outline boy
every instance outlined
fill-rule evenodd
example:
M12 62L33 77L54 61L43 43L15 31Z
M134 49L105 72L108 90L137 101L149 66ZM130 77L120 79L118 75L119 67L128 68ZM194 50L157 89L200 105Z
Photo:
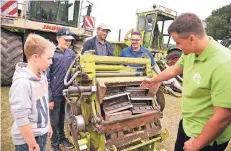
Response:
M27 38L24 47L24 52L27 58L28 63L21 63L23 62L17 64L9 94L9 98L12 113L14 118L14 122L11 131L13 143L15 145L16 151L45 151L46 147L46 143L47 135L51 138L52 132L49 120L48 97L48 83L44 72L46 71L48 67L52 64L52 59L54 52L55 46L48 40L38 35L34 34L30 34Z
M58 44L55 50L53 61L53 63L49 69L47 74L48 78L49 88L49 101L50 101L49 105L50 113L51 125L53 130L53 134L51 140L51 150L54 151L60 151L59 146L59 144L65 147L66 148L70 149L74 147L65 136L64 129L65 106L65 99L63 95L63 89L65 89L64 83L64 79L66 72L68 69L72 61L75 59L76 55L73 50L67 48L69 48L71 44L71 43L74 38L72 35L73 33L67 28L62 27L57 33L57 38Z

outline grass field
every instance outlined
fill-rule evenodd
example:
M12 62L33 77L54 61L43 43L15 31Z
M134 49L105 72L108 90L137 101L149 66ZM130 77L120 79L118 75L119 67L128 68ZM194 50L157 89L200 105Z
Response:
M178 123L181 118L180 107L180 103L178 98L173 97L169 95L165 95L166 101L166 106L164 112L164 116L162 120L162 125L163 127L168 129L170 133L170 137L160 144L159 148L161 149L165 149L168 151L173 151L174 144L176 137L178 125ZM12 117L9 108L8 94L9 88L7 87L1 87L1 151L12 151L14 150L14 146L12 145L10 133L12 122ZM231 151L231 143L230 143L226 151ZM47 151L50 151L50 144L48 141Z

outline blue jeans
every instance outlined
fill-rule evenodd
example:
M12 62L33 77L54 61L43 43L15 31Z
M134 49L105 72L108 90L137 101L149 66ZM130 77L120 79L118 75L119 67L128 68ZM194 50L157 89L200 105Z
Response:
M47 137L47 133L45 134L44 135L35 137L36 141L40 148L40 151L46 151L46 147ZM15 147L16 151L29 151L28 145L26 144L22 144L24 145L15 145Z

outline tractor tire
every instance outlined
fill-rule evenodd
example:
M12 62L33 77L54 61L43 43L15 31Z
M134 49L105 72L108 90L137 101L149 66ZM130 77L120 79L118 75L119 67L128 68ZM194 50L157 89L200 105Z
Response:
M14 73L16 64L23 61L23 48L22 37L10 32L6 31L6 30L1 28L1 86L7 86L11 84L13 75Z
M174 51L170 51L166 57L167 61L167 65L170 66L174 65L178 60L181 56L182 52L178 50L172 50Z
M156 94L156 99L158 100L156 100L160 107L160 111L162 112L164 110L165 106L165 99L164 94L161 89L158 89L157 93Z
M225 37L220 43L224 46L228 48L231 46L231 37Z

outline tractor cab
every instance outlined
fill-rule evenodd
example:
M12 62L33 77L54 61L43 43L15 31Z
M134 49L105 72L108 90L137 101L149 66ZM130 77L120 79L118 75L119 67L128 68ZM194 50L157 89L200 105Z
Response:
M164 45L164 41L167 41L167 47L170 40L170 36L167 32L167 28L171 23L177 15L177 12L167 8L160 5L152 5L154 6L144 9L137 10L137 24L136 29L142 33L143 37L143 46L151 49L152 50L161 50L165 48Z
M78 22L79 17L79 13L80 1L70 0L68 1L32 1L29 3L28 4L28 12L31 12L28 14L28 18L31 20L42 22L55 24L62 25L71 26L76 27Z

